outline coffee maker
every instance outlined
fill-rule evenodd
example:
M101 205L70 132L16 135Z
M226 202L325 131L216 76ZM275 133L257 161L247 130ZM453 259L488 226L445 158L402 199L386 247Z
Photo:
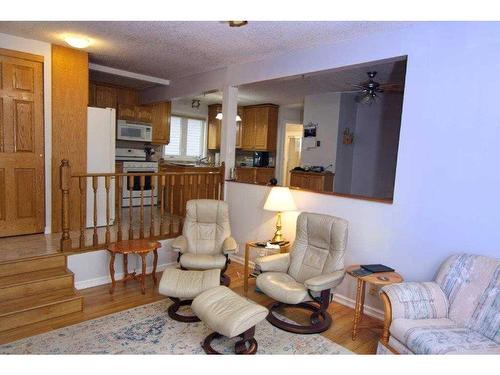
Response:
M253 153L253 167L268 167L269 165L269 152L257 152L257 151Z

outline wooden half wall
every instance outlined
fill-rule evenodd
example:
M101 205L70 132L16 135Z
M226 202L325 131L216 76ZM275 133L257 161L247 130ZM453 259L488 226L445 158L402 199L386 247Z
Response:
M61 232L61 212L60 165L62 159L68 159L73 173L86 173L87 149L87 109L89 94L89 84L88 53L86 52L60 46L52 45L52 175L52 232ZM79 225L79 196L76 178L70 193L70 205L72 209L70 213L70 229L77 229Z

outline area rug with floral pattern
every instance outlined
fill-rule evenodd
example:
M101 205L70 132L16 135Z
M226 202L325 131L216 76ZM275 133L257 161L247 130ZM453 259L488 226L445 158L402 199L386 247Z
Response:
M5 354L204 354L201 343L211 331L203 322L193 323L180 323L169 318L166 310L171 301L163 300L151 304L145 305L27 338L0 346L0 353ZM318 334L310 335L291 334L276 328L265 320L256 326L257 354L353 354L349 350ZM232 339L222 338L213 343L215 349L226 354L232 353L237 338Z

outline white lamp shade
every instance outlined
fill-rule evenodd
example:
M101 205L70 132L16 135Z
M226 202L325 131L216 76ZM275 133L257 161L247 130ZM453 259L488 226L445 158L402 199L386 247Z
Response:
M291 193L288 187L273 186L266 200L264 207L264 210L281 212L286 211L293 211L297 209Z

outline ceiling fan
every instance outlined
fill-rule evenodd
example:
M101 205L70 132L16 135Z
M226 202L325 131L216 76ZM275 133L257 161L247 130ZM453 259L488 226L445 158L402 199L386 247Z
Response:
M349 92L357 92L356 101L361 104L367 104L371 105L379 97L378 93L379 94L386 92L403 92L403 83L380 83L374 80L374 79L377 74L376 70L367 72L369 80L365 82L358 84L352 84L350 85L356 89Z

